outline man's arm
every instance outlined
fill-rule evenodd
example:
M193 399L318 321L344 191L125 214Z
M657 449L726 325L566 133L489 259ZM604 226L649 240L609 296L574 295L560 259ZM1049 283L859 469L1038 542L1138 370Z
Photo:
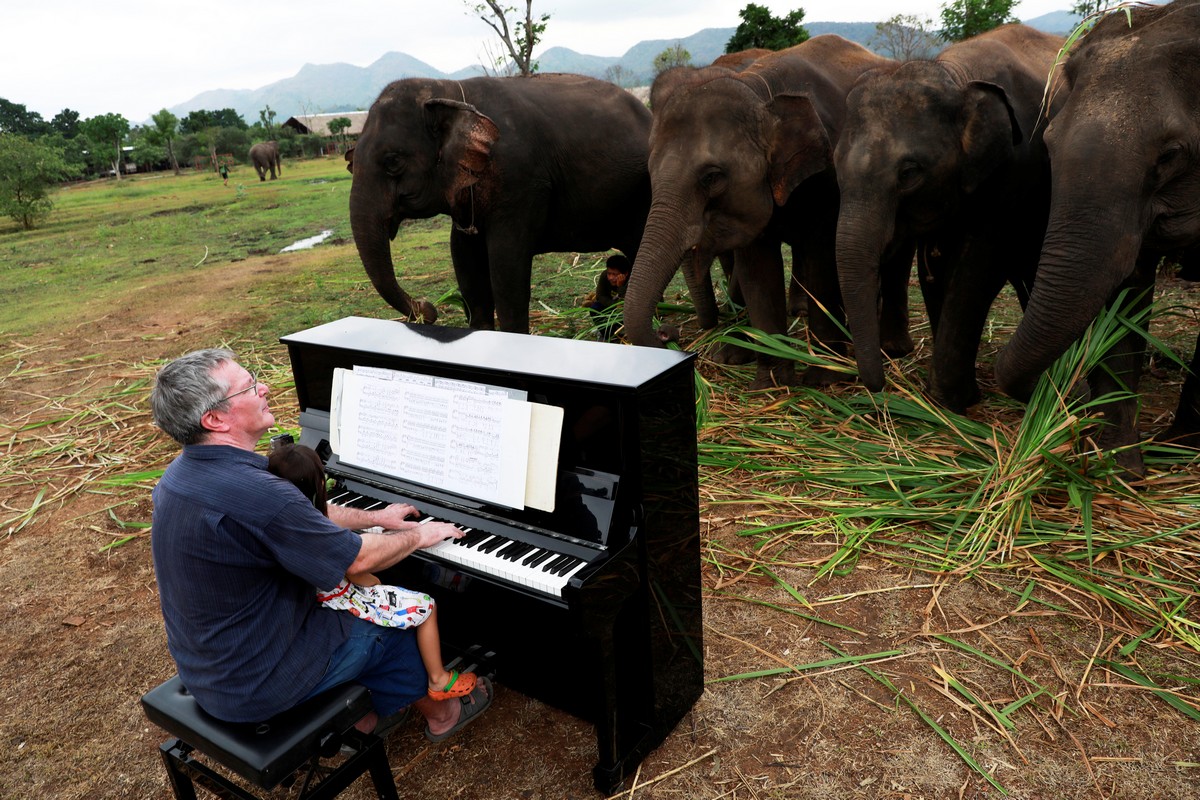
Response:
M389 530L408 530L418 524L407 519L417 513L417 508L407 504L392 504L380 509L370 511L337 505L329 504L327 508L327 514L331 521L342 527L359 530L377 526Z
M373 572L390 567L417 549L429 547L447 538L461 538L465 533L449 523L439 522L430 522L425 524L409 523L407 528L398 532L377 534L369 533L360 534L362 542L358 555L347 570L348 574L363 572Z

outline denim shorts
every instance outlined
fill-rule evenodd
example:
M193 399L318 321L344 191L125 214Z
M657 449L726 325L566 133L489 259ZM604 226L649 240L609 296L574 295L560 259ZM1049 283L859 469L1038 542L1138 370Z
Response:
M415 630L384 627L352 617L349 638L331 654L324 676L304 699L338 685L350 682L360 683L370 690L375 711L382 717L390 715L427 695L428 677L417 650Z

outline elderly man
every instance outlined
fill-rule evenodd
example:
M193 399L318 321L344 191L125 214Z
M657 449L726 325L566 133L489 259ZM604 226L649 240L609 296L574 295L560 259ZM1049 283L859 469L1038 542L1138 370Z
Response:
M160 369L150 400L156 424L184 447L154 490L152 550L169 647L184 685L208 713L231 722L261 722L334 685L355 680L370 689L375 711L359 723L360 729L386 733L411 704L427 719L426 737L438 742L478 716L491 702L491 684L483 677L466 697L437 701L426 696L427 680L411 629L384 628L319 604L316 589L335 585L348 573L372 572L389 567L416 550L462 534L450 524L410 522L416 508L395 504L373 512L332 506L326 518L290 483L267 472L267 459L253 450L275 420L268 403L269 387L236 362L233 352L214 348L185 355ZM374 525L386 529L382 534L354 532Z

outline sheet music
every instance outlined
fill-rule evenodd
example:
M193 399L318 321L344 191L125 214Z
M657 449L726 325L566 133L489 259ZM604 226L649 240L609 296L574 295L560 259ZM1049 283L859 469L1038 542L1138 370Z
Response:
M563 409L535 414L533 404L524 401L526 394L521 391L394 370L356 367L353 371L336 369L331 402L331 445L343 462L512 508L528 506L553 511L555 475ZM530 451L538 454L531 474Z

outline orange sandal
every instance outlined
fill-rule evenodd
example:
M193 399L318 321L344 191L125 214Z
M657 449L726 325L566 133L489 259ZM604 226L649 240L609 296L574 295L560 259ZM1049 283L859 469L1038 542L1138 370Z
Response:
M471 672L460 673L456 670L450 670L451 679L443 690L428 689L427 694L432 700L444 700L468 696L476 688L476 674Z

